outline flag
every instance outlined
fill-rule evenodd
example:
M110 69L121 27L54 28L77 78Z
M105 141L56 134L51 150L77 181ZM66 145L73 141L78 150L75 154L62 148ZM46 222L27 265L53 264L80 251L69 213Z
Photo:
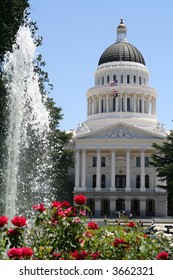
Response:
M118 96L117 91L115 88L111 90L111 91L113 95L113 96L117 97Z
M117 86L117 80L113 81L112 81L108 84L111 86Z

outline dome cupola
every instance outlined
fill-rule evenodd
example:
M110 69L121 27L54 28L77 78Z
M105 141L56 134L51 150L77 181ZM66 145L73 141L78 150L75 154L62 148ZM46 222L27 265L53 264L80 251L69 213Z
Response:
M110 62L119 61L124 61L140 63L144 65L145 65L145 61L142 55L138 49L132 45L127 42L127 29L123 21L123 19L121 19L120 23L117 28L117 38L116 43L113 44L106 49L102 54L99 60L98 66L99 65Z

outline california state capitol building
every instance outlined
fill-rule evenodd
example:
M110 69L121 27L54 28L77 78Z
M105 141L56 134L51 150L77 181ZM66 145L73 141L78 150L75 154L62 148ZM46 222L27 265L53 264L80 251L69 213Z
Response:
M128 42L127 37L127 29L122 18L117 28L117 36L116 41L105 50L101 55L98 61L98 65L94 74L94 84L92 88L89 88L86 94L87 102L87 120L77 125L79 126L73 132L73 136L70 145L70 149L74 150L75 158L75 167L70 171L74 177L74 195L81 194L86 195L88 204L94 217L113 217L116 212L124 212L128 215L132 212L135 216L144 217L167 217L167 195L165 191L157 187L158 181L157 175L154 167L149 164L152 155L155 151L151 143L162 144L167 134L162 123L158 121L156 112L157 94L156 90L149 85L149 73L143 56L137 48Z

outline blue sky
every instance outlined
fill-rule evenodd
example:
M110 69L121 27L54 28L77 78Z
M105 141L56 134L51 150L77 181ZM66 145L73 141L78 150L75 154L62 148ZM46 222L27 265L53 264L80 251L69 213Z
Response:
M75 129L78 123L87 120L86 111L87 107L86 96L87 89L94 86L94 74L100 57L103 51L110 45L116 41L116 29L122 17L128 30L127 36L128 42L138 48L143 55L148 69L150 73L150 86L156 89L158 93L157 104L157 112L158 120L165 125L166 129L173 129L173 92L172 88L173 74L173 26L172 22L173 12L173 0L167 0L163 1L157 0L148 0L144 1L134 0L122 0L124 1L109 0L30 0L31 12L30 18L36 22L39 29L38 33L43 36L43 46L36 50L43 55L43 59L47 62L46 70L49 74L50 82L55 86L50 96L54 99L57 106L62 108L63 118L60 124L60 129L65 130Z

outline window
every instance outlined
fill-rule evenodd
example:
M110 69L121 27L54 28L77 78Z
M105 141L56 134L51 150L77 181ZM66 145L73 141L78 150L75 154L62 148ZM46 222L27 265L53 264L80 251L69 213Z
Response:
M109 74L107 77L107 83L111 82L110 81Z
M141 166L141 162L140 157L136 157L136 167L140 167Z
M149 188L149 175L145 175L145 188Z
M123 75L121 75L121 83L123 83Z
M101 112L104 112L104 100L102 98L101 103Z
M149 157L145 157L145 167L149 167Z
M127 75L127 84L131 83L130 82L130 75Z
M93 188L96 188L96 174L94 174L92 180L92 184Z
M127 111L130 112L130 98L127 98Z
M116 75L113 75L113 81L116 81Z
M142 112L142 100L140 98L139 103L139 112Z
M103 155L101 158L101 167L105 167L106 165L106 159Z
M125 188L126 186L126 176L124 175L116 175L116 179L115 177L116 181L116 184L115 184L117 188Z
M140 75L139 80L139 85L143 84L142 83L142 80Z
M136 175L136 188L140 188L140 175Z
M95 156L93 156L93 167L96 167L97 163L97 157Z
M103 174L101 177L101 188L105 188L106 184L106 176Z
M133 79L133 83L136 83L136 76L134 74Z
M102 85L104 85L104 77L102 77Z

